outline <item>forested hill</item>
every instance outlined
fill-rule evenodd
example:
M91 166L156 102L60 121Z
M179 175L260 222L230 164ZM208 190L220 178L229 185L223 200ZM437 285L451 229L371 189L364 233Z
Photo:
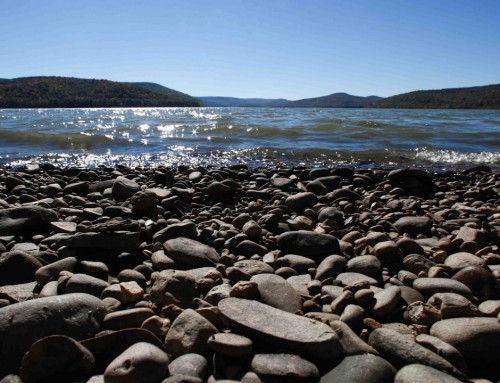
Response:
M129 83L115 82L105 80L85 79L62 77L27 77L12 79L0 79L0 108L55 108L78 107L162 107L185 106L201 106L199 101L182 93L161 87L171 92L155 92Z
M382 108L410 108L433 109L500 109L500 84L463 88L453 88L447 89L418 91L392 96L378 101L373 104L373 107Z
M307 108L311 107L318 108L360 108L369 107L376 101L381 98L376 96L363 97L350 95L346 93L335 93L330 95L293 101L289 101L275 105L277 106L286 107L296 107Z

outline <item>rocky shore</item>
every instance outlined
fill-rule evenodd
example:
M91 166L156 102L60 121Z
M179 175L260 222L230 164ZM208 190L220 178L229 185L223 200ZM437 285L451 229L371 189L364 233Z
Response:
M431 173L419 169L283 168L250 169L243 165L226 168L133 168L59 169L47 163L18 169L0 168L0 382L187 382L369 382L425 383L444 382L497 382L500 378L500 176L485 165L455 172Z

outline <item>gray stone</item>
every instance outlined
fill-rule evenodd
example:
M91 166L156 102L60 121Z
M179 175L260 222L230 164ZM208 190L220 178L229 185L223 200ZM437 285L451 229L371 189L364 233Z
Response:
M415 237L420 234L426 235L430 233L430 230L432 226L432 221L426 217L421 217L407 216L399 218L394 224L394 227L402 234L408 234L413 237Z
M474 305L466 298L461 295L454 293L436 293L428 299L427 303L437 308L440 312L443 319L447 319L459 317L474 317L481 316L481 313L478 308Z
M351 259L349 261L347 264L347 268L349 272L354 272L362 274L369 276L377 276L381 271L382 265L380 261L376 256L370 255L361 255L363 256L358 256Z
M154 234L152 238L154 242L164 242L168 240L180 237L188 238L194 240L198 235L195 223L191 221L183 221L183 222L172 224L158 231Z
M175 357L189 353L196 353L203 354L209 350L207 342L210 337L218 332L214 325L194 310L190 309L186 309L174 320L167 334L165 341L166 350Z
M164 243L164 249L167 255L176 261L186 265L199 267L208 266L212 266L218 262L220 256L214 248L192 239L180 237L169 240Z
M277 241L278 249L287 254L296 254L308 257L315 260L321 260L328 255L337 254L340 252L339 240L330 235L304 231L285 232L277 237Z
M342 347L335 332L328 326L319 322L292 314L272 307L256 301L251 301L235 298L227 298L218 303L218 307L223 320L230 329L238 333L272 344L276 347L280 347L308 355L311 359L320 359L333 360L339 358L342 353Z
M466 252L460 252L449 255L443 263L452 269L455 272L468 266L481 266L484 264L484 260L482 258Z
M394 383L457 383L461 382L461 381L443 372L431 367L420 364L411 364L406 366L399 370L395 377Z
M131 197L140 190L140 185L133 181L126 178L122 176L118 176L115 180L112 185L112 193L115 198L122 199L126 199Z
M308 269L316 267L316 262L310 258L298 255L292 254L288 254L276 260L280 267L290 267L297 271L298 274L307 273Z
M203 356L199 354L193 353L189 353L180 356L171 362L168 367L170 375L182 375L187 376L196 377L200 379L204 379L206 375L207 371L208 365L207 359Z
M59 274L62 270L73 272L77 263L77 259L73 257L68 257L57 261L42 267L37 270L34 276L36 281L41 284L44 285L50 281L58 278Z
M127 349L109 364L104 373L104 379L106 383L142 383L161 382L164 377L168 374L169 357L163 350L149 343L144 342L140 342L131 346Z
M250 279L257 284L258 291L262 302L268 305L291 313L295 313L301 310L302 307L300 294L283 278L274 274L262 274L258 275L255 275Z
M345 357L340 364L321 377L320 383L352 383L356 382L371 383L392 383L397 370L386 360L376 355L367 354L365 355L355 355Z
M331 255L324 258L318 266L316 272L315 279L319 280L323 280L332 277L334 278L344 271L346 267L347 261L343 256L337 255Z
M292 210L298 211L302 211L306 208L311 207L317 203L318 197L314 193L310 192L302 192L290 196L285 200L285 204Z
M312 279L310 275L308 274L304 274L300 275L292 276L286 279L287 283L288 283L295 289L297 293L301 295L307 296L309 295L308 286Z
M138 308L134 308L112 312L106 315L103 321L103 328L109 330L121 330L129 328L139 328L145 320L155 315L154 310L153 312L150 308L140 307Z
M370 334L368 343L378 351L380 355L397 368L401 368L409 364L418 363L430 366L448 373L462 380L465 380L465 375L445 359L435 353L420 345L407 336L401 334L393 330L385 328L378 328Z
M20 376L23 382L27 383L45 381L72 381L90 376L94 368L95 360L91 352L75 340L69 337L60 335L53 335L41 339L33 343L23 358L20 368Z
M434 352L450 362L457 368L467 374L467 365L463 357L457 349L448 343L447 343L436 337L430 335L424 334L419 334L416 338L416 342Z
M390 286L375 294L374 299L369 305L369 311L375 316L382 319L386 317L398 306L401 295L401 291L399 286Z
M462 354L465 359L487 361L491 361L500 359L500 324L497 318L455 318L438 321L430 328L430 335L434 336L452 345Z
M0 209L0 236L19 233L19 232L37 227L37 226L47 224L53 221L57 221L58 217L57 213L51 209L35 206L25 206L21 207L17 207L4 209Z
M334 330L338 336L342 346L345 355L353 355L364 354L368 353L371 354L378 355L378 353L374 348L370 346L359 337L347 324L340 320L332 320L328 322L328 323Z
M407 270L418 275L421 271L427 273L431 267L437 266L435 262L427 258L423 255L419 254L409 254L403 259L403 263L405 270Z
M344 286L349 286L354 285L358 283L367 282L371 285L376 285L378 284L377 280L369 276L362 274L354 272L346 272L339 274L336 278L336 280L340 281Z
M86 274L75 274L70 277L65 286L64 291L65 294L78 293L84 293L100 297L104 289L109 286L109 283L98 278L96 278Z
M297 355L291 354L256 354L253 358L251 364L252 370L258 375L263 377L284 378L290 379L291 381L306 382L314 382L319 380L319 370L314 364L304 359Z
M254 260L243 260L233 263L233 267L238 269L251 276L260 274L269 273L273 273L274 269L270 266L262 261Z
M467 286L460 282L451 279L445 278L418 278L413 284L413 288L420 292L425 297L429 297L436 293L444 293L451 292L459 294L464 296L467 298L471 298L473 294L471 290Z
M61 296L41 298L10 305L0 309L0 357L2 361L0 365L0 376L17 371L23 355L36 340L52 335L64 335L79 340L95 335L99 329L105 314L105 308L101 300L88 294L70 294Z
M252 352L253 344L252 340L246 337L239 335L231 333L218 333L211 336L208 340L208 346L214 351L231 357L238 358L243 357L248 355Z

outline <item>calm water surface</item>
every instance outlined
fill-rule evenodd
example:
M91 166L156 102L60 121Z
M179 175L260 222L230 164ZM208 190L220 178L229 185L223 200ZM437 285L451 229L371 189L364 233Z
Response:
M339 164L362 165L370 164L390 166L407 165L441 167L445 168L483 163L500 168L500 110L419 110L331 109L247 108L110 108L106 109L42 109L0 110L0 162L14 164L48 161L64 166L72 165L89 166L122 164L130 166L147 165L177 165L182 163L196 165L223 165L246 163L253 166L278 164L335 165Z

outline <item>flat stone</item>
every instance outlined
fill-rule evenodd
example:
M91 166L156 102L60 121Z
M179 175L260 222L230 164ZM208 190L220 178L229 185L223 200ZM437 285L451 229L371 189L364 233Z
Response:
M411 364L406 366L399 370L395 377L394 383L457 383L461 382L461 381L441 371L431 367L420 364Z
M419 254L408 254L403 260L404 269L408 271L412 272L418 275L421 272L428 272L430 268L436 266L435 262L427 258L423 255Z
M298 275L292 276L286 279L286 282L292 286L292 287L298 294L308 296L309 294L308 288L307 288L312 279L310 275L308 274L301 274L303 275Z
M318 197L314 193L310 192L300 192L302 193L297 193L286 198L285 203L290 209L298 211L302 211L306 208L311 207L317 203Z
M434 336L452 345L462 354L465 359L487 361L491 361L500 359L500 324L497 318L455 318L438 321L430 328L430 335Z
M367 354L365 355L358 355L348 356L343 359L341 363L321 377L320 383L351 383L358 382L369 383L392 382L397 371L388 361L376 355Z
M74 275L70 277L65 286L64 291L65 294L78 293L84 293L100 297L104 289L108 287L109 283L98 278L96 278L86 274L78 274L74 274Z
M19 232L37 227L37 226L47 224L58 219L58 215L54 210L36 206L25 206L21 207L17 207L4 209L0 209L0 236L19 233Z
M496 317L500 312L500 300L489 300L482 302L478 307L479 311L485 316L492 317Z
M214 248L192 239L180 237L166 241L163 246L167 255L176 261L187 265L200 267L207 266L212 266L219 261L220 256Z
M199 354L193 353L189 353L180 356L172 361L169 365L169 371L170 375L178 375L194 377L201 379L205 378L207 372L208 364L207 359L203 356Z
M427 301L428 304L433 306L440 311L442 319L446 319L458 317L474 317L481 316L479 309L466 298L464 296L454 293L436 293L430 297Z
M339 274L336 278L336 280L340 281L344 286L350 286L359 283L367 282L371 285L376 285L378 284L377 280L369 276L362 274L354 272L346 272Z
M291 354L257 354L252 358L251 366L252 370L260 376L278 378L286 378L294 381L303 382L311 382L319 380L319 370L314 364L304 359L297 355Z
M31 300L34 296L34 292L38 282L28 282L30 283L16 284L10 285L0 286L0 297L8 300L13 303L16 303L28 300Z
M344 354L346 355L371 354L378 355L378 352L374 348L370 346L359 337L347 324L340 320L333 319L328 321L328 323L334 330L337 334L339 338L343 348Z
M415 289L424 295L424 297L429 297L436 293L442 293L451 292L459 294L464 296L467 298L471 298L473 294L471 290L467 286L460 282L456 281L452 279L444 278L418 278L413 284L413 288Z
M304 231L285 232L277 237L277 245L279 250L286 254L296 254L308 257L315 260L321 260L326 256L340 253L340 248L338 239L330 235Z
M419 334L416 338L416 342L441 356L447 360L451 363L462 372L467 373L467 365L462 355L456 348L449 344L436 337L430 335L424 334Z
M250 279L257 284L258 291L262 302L268 305L291 313L295 313L301 310L302 304L300 294L283 278L275 274L262 274L258 275L255 275Z
M131 346L127 349L109 364L104 373L104 379L106 383L136 383L159 382L168 375L168 367L170 360L167 354L161 349L149 343L140 342Z
M79 343L70 337L59 335L53 335L41 339L33 343L23 358L20 369L20 376L23 382L27 383L45 381L72 381L90 376L94 368L95 360L91 352Z
M426 217L422 217L406 216L399 219L394 223L394 227L398 230L400 234L408 234L413 237L415 237L419 234L428 235L432 226L432 221Z
M170 328L165 339L166 350L175 357L189 353L197 353L202 354L206 353L209 349L207 342L210 337L218 332L214 325L194 310L190 309L186 309L175 319Z
M287 254L277 260L279 267L290 267L297 271L298 274L307 273L308 269L312 268L316 268L316 262L310 258L298 255L292 254Z
M238 358L243 357L248 355L252 352L253 344L252 340L246 337L239 335L231 333L218 333L211 336L208 340L208 346L216 352L232 357Z
M430 366L448 373L465 381L465 375L449 362L440 356L415 342L410 337L403 335L396 331L385 328L377 328L370 334L368 343L378 351L382 357L399 369L409 364L418 363Z
M0 309L0 360L0 377L17 371L23 355L36 340L52 335L65 335L78 340L84 339L95 334L100 329L100 325L104 317L106 310L101 300L91 295L78 293L59 296L36 299L9 305Z
M238 333L272 344L276 347L286 348L299 353L303 353L314 359L334 360L340 357L342 353L342 347L336 333L327 325L307 318L294 315L256 301L250 301L237 298L228 298L219 302L218 307L223 320L228 327Z
M269 273L274 273L274 269L266 263L258 260L244 260L233 263L233 267L238 269L251 276L261 274Z

